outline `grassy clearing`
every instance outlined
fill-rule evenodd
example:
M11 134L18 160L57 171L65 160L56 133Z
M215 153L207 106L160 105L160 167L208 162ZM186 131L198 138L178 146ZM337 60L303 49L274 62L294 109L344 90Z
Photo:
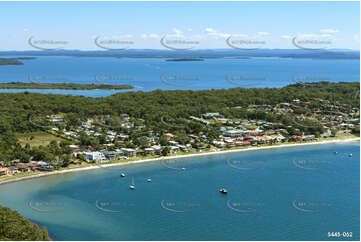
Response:
M49 144L52 140L54 140L58 142L63 140L63 139L42 131L36 131L38 132L33 132L24 134L20 134L16 137L19 139L20 144L24 146L24 144L25 146L28 142L31 147L41 146L39 145L45 146Z

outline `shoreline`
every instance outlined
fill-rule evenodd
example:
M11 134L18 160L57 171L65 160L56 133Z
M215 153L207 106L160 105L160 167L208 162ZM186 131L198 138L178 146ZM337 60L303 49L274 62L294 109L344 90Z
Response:
M301 146L312 145L324 144L335 143L343 143L356 141L360 141L360 137L354 138L345 139L320 141L316 142L304 143L294 144L274 145L259 147L253 147L242 149L235 149L219 151L214 151L196 154L180 155L152 158L148 159L144 159L126 162L121 162L109 164L99 165L89 166L91 167L76 168L59 171L55 171L33 175L1 181L0 180L0 185L32 179L49 176L61 174L91 170L103 168L116 166L120 166L145 163L157 161L174 159L187 158L200 156L213 155L217 155L230 153L251 151L271 149L281 148L285 148Z

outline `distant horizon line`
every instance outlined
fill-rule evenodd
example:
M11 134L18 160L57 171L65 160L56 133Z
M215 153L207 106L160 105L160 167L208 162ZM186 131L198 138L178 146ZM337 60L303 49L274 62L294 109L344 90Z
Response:
M297 50L302 51L353 51L358 52L361 50L359 49L340 48L320 49L316 49L308 50L296 48L291 49L273 48L262 48L249 50L245 49L239 50L241 49L224 48L202 49L192 49L182 50L160 49L155 49L146 48L142 49L123 49L115 50L117 49L112 50L94 49L85 49L87 50L79 49L62 49L36 50L37 49L31 50L0 50L0 52L21 52L30 51L43 52L48 51L52 52L65 51L89 51L110 52L114 52L135 51L167 51L176 52L185 51L189 52L196 51L213 51L218 50L227 51L225 50L232 51L247 51L252 52L262 50L288 50L293 51Z

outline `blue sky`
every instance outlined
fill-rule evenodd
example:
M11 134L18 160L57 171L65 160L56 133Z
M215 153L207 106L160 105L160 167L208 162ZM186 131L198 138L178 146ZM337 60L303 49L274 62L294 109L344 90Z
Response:
M102 46L118 48L122 46L127 48L150 49L167 49L159 43L162 37L172 40L179 39L193 41L192 47L197 49L220 48L230 48L226 43L227 38L247 40L260 40L263 48L273 48L292 49L296 48L292 43L292 37L327 39L332 41L332 48L359 49L360 9L359 2L222 2L84 2L0 2L1 13L0 18L1 27L0 42L0 50L35 50L27 41L32 36L32 41L48 40L59 42L52 45L67 49L96 50L103 50L94 44L94 40L97 36L99 41L103 41ZM111 43L103 40L118 40L117 44Z

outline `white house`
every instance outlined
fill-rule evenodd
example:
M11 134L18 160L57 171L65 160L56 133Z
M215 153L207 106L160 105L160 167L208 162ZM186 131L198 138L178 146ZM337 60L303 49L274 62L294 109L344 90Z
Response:
M225 142L221 141L213 141L213 143L216 147L221 148L225 147L226 146Z
M234 137L239 137L245 132L242 130L227 130L223 132L223 135L227 137L231 137L236 138Z
M86 152L85 155L87 161L90 162L88 161L104 162L106 161L106 159L103 153L96 151L98 152Z

